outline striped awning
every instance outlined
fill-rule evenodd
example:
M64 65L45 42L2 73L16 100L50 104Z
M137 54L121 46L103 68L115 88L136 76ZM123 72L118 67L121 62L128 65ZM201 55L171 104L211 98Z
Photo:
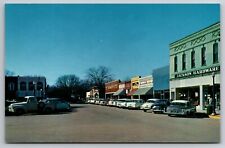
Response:
M130 91L127 95L128 96L132 96L137 90L138 89L134 89Z
M145 88L140 88L132 95L148 95L153 94L153 88L151 87L147 87Z
M124 95L126 94L125 89L120 89L114 93L113 96Z

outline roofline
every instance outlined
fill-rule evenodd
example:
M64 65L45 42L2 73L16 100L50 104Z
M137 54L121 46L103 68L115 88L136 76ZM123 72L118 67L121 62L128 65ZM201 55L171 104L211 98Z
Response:
M183 40L191 36L203 31L217 24L220 24L220 21L219 21L215 23L214 23L211 25L199 30L199 31L194 32L184 37L169 44L169 46L173 46L171 45L174 44Z

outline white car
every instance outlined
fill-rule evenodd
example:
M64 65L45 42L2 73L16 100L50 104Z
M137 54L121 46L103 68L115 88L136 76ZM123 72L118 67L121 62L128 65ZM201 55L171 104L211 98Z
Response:
M141 105L145 102L141 99L131 99L131 101L127 102L126 107L126 108L133 109L140 109Z
M118 99L117 101L117 105L116 106L120 108L126 108L127 101L128 103L131 99L124 98L122 99Z
M113 103L114 99L110 99L107 104L109 106L113 106Z
M147 110L151 110L154 104L155 104L160 100L165 100L163 99L151 98L153 99L149 99L142 105L141 105L140 109L144 111L145 113Z
M99 104L102 105L106 105L107 104L107 100L103 99L100 99Z
M95 100L93 99L89 99L89 103L92 104L96 103L95 102Z
M124 99L124 101L120 103L120 108L127 108L127 103L133 101L130 99Z

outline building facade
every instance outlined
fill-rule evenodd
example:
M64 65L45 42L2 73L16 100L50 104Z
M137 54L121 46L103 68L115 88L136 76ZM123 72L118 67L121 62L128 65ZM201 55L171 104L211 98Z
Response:
M153 82L154 94L154 98L163 99L169 99L169 71L169 65L167 66L161 67L153 70L153 76L154 84Z
M15 97L14 98L14 99L19 98L23 98L26 96L35 96L39 99L44 98L46 94L46 78L41 76L13 76L7 77L7 76L5 77L6 99Z
M139 79L142 77L140 76L136 76L132 78L131 79L131 89L129 93L126 95L132 99L138 98L138 95L134 95L134 93L138 90L139 86Z
M95 85L94 88L93 86L89 92L86 92L86 98L88 99L95 98L99 98L99 90Z
M194 104L198 110L205 110L207 106L212 103L213 93L214 91L216 102L216 109L220 110L220 64L219 60L220 58L220 23L217 23L210 26L192 34L177 41L170 44L170 100L181 99L190 100ZM214 85L214 90L212 89Z
M115 98L117 97L113 96L114 93L119 90L119 88L120 80L116 80L106 83L105 84L105 98L108 99Z
M153 97L153 78L150 74L150 76L147 76L139 78L139 86L137 90L133 95L136 98L142 99L146 101L148 99Z
M130 91L131 87L131 81L124 81L126 82L121 82L119 85L119 90L118 90L112 95L115 96L119 99L122 98L128 98L130 97L127 97L127 95Z

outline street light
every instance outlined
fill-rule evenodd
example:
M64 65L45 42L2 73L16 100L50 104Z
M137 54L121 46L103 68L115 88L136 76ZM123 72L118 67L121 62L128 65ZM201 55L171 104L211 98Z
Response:
M216 110L216 106L215 93L215 72L212 73L213 82L212 95L213 109L212 115L215 115L216 113L215 108Z

